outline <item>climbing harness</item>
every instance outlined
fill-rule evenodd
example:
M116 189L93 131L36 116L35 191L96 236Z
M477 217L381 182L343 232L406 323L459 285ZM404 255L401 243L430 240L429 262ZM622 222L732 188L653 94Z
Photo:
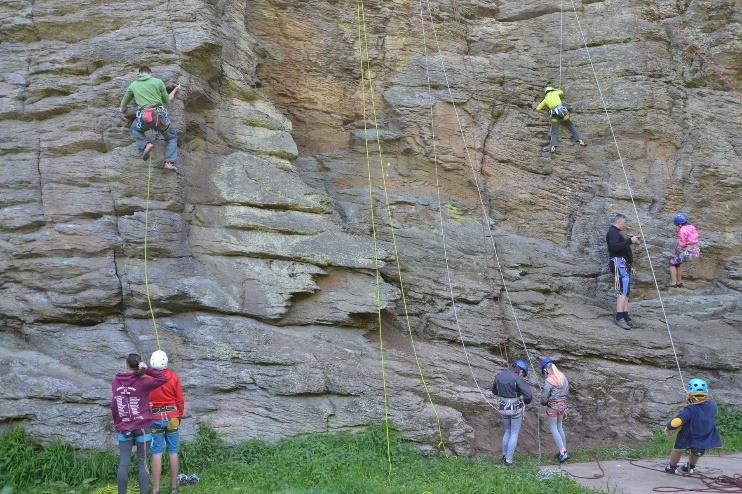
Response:
M644 234L643 228L627 172L620 149L612 124L609 111L597 75L592 59L586 38L579 19L574 0L570 0L579 31L583 42L584 47L593 75L603 107L606 118L614 143L632 205L639 229L642 238L646 238ZM647 242L643 242L648 262L657 293L660 306L673 352L679 376L684 391L685 383L682 372L672 334L661 293L652 262L651 256Z
M357 19L361 88L361 100L363 112L364 140L368 182L370 220L372 232L375 280L375 302L376 306L380 357L380 368L382 380L383 392L384 422L387 464L387 481L391 482L392 471L388 391L386 378L382 323L381 290L381 283L378 234L377 234L373 193L373 184L370 153L368 142L366 95L366 90L361 21L362 0L357 0Z
M146 131L151 129L159 132L163 132L169 129L170 125L169 117L166 108L162 105L156 105L145 107L137 111L136 116L136 125L137 129Z
M550 110L549 112L551 123L554 123L559 120L565 121L569 119L569 112L566 106L560 103L559 105Z
M504 416L516 417L520 416L525 407L525 403L523 401L521 397L509 398L498 397L498 405L497 409L500 414Z

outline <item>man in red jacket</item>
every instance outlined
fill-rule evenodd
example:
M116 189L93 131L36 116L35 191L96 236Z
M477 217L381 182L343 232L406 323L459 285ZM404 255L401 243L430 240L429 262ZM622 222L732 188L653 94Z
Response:
M168 357L164 351L158 350L153 353L150 360L151 367L161 371L168 379L167 383L154 391L150 393L151 411L154 421L152 432L152 474L153 494L159 494L162 464L162 454L167 447L170 469L170 493L177 492L179 465L179 425L184 412L184 401L182 389L179 378L172 370L168 369Z

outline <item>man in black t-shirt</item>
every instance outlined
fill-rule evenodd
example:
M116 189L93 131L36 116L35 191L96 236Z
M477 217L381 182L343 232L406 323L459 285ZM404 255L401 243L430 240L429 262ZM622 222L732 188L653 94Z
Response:
M627 238L622 232L628 218L619 212L615 217L607 233L606 238L610 260L610 268L615 277L615 285L617 297L615 318L614 322L620 327L629 331L633 326L632 321L628 314L628 301L630 292L631 276L631 267L633 260L631 245L639 243L639 236L634 236Z

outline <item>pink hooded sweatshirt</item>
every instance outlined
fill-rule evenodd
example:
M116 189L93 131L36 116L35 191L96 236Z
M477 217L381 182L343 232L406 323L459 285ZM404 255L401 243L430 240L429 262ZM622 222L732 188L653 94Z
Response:
M677 234L678 236L678 244L680 248L685 248L689 245L699 243L699 236L697 231L695 227L691 224L687 224L680 227Z

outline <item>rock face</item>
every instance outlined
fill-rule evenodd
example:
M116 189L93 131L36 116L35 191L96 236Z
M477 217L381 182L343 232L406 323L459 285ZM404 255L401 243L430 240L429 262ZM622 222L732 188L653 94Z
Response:
M362 427L383 419L373 244L371 236L355 5L340 2L233 1L137 2L1 1L0 140L0 425L21 423L37 435L93 447L111 439L109 381L129 351L148 355L157 345L146 300L143 255L148 173L115 107L139 65L148 64L169 86L181 81L186 91L169 107L181 140L180 173L153 167L148 214L148 274L159 339L181 377L187 398L186 434L202 419L237 440ZM559 81L559 6L555 2L458 0L431 4L442 52L438 54L429 22L425 25L445 230L456 311L451 303L441 241L419 2L374 1L364 5L380 129L368 133L380 139L414 345L435 409L427 401L408 335L380 175L372 160L382 279L379 293L390 415L395 424L424 449L437 445L436 413L448 448L458 454L498 454L499 419L476 388L474 376L488 400L492 374L524 352L482 220L474 179L481 185L515 315L532 358L555 357L571 379L573 391L568 435L583 444L644 438L683 401L680 380L646 256L639 248L632 312L641 325L631 333L619 330L610 322L612 277L608 274L604 235L614 211L633 215L629 193L571 6L565 2L561 81L575 122L591 145L581 150L563 133L558 155L545 153L545 118L532 111L545 83ZM683 376L706 376L719 400L740 407L742 380L742 263L739 94L728 87L740 83L739 20L732 1L661 2L633 0L577 3L576 7L626 168L660 285ZM685 273L689 288L667 292L666 261L674 245L671 217L685 210L702 233L703 257ZM535 448L535 412L526 420L525 448ZM469 168L450 97L455 101L472 160ZM160 20L142 33L141 15ZM447 91L441 60L445 61L452 92ZM467 352L462 347L454 316L458 317ZM704 64L688 45L706 54ZM153 161L163 160L160 142Z

